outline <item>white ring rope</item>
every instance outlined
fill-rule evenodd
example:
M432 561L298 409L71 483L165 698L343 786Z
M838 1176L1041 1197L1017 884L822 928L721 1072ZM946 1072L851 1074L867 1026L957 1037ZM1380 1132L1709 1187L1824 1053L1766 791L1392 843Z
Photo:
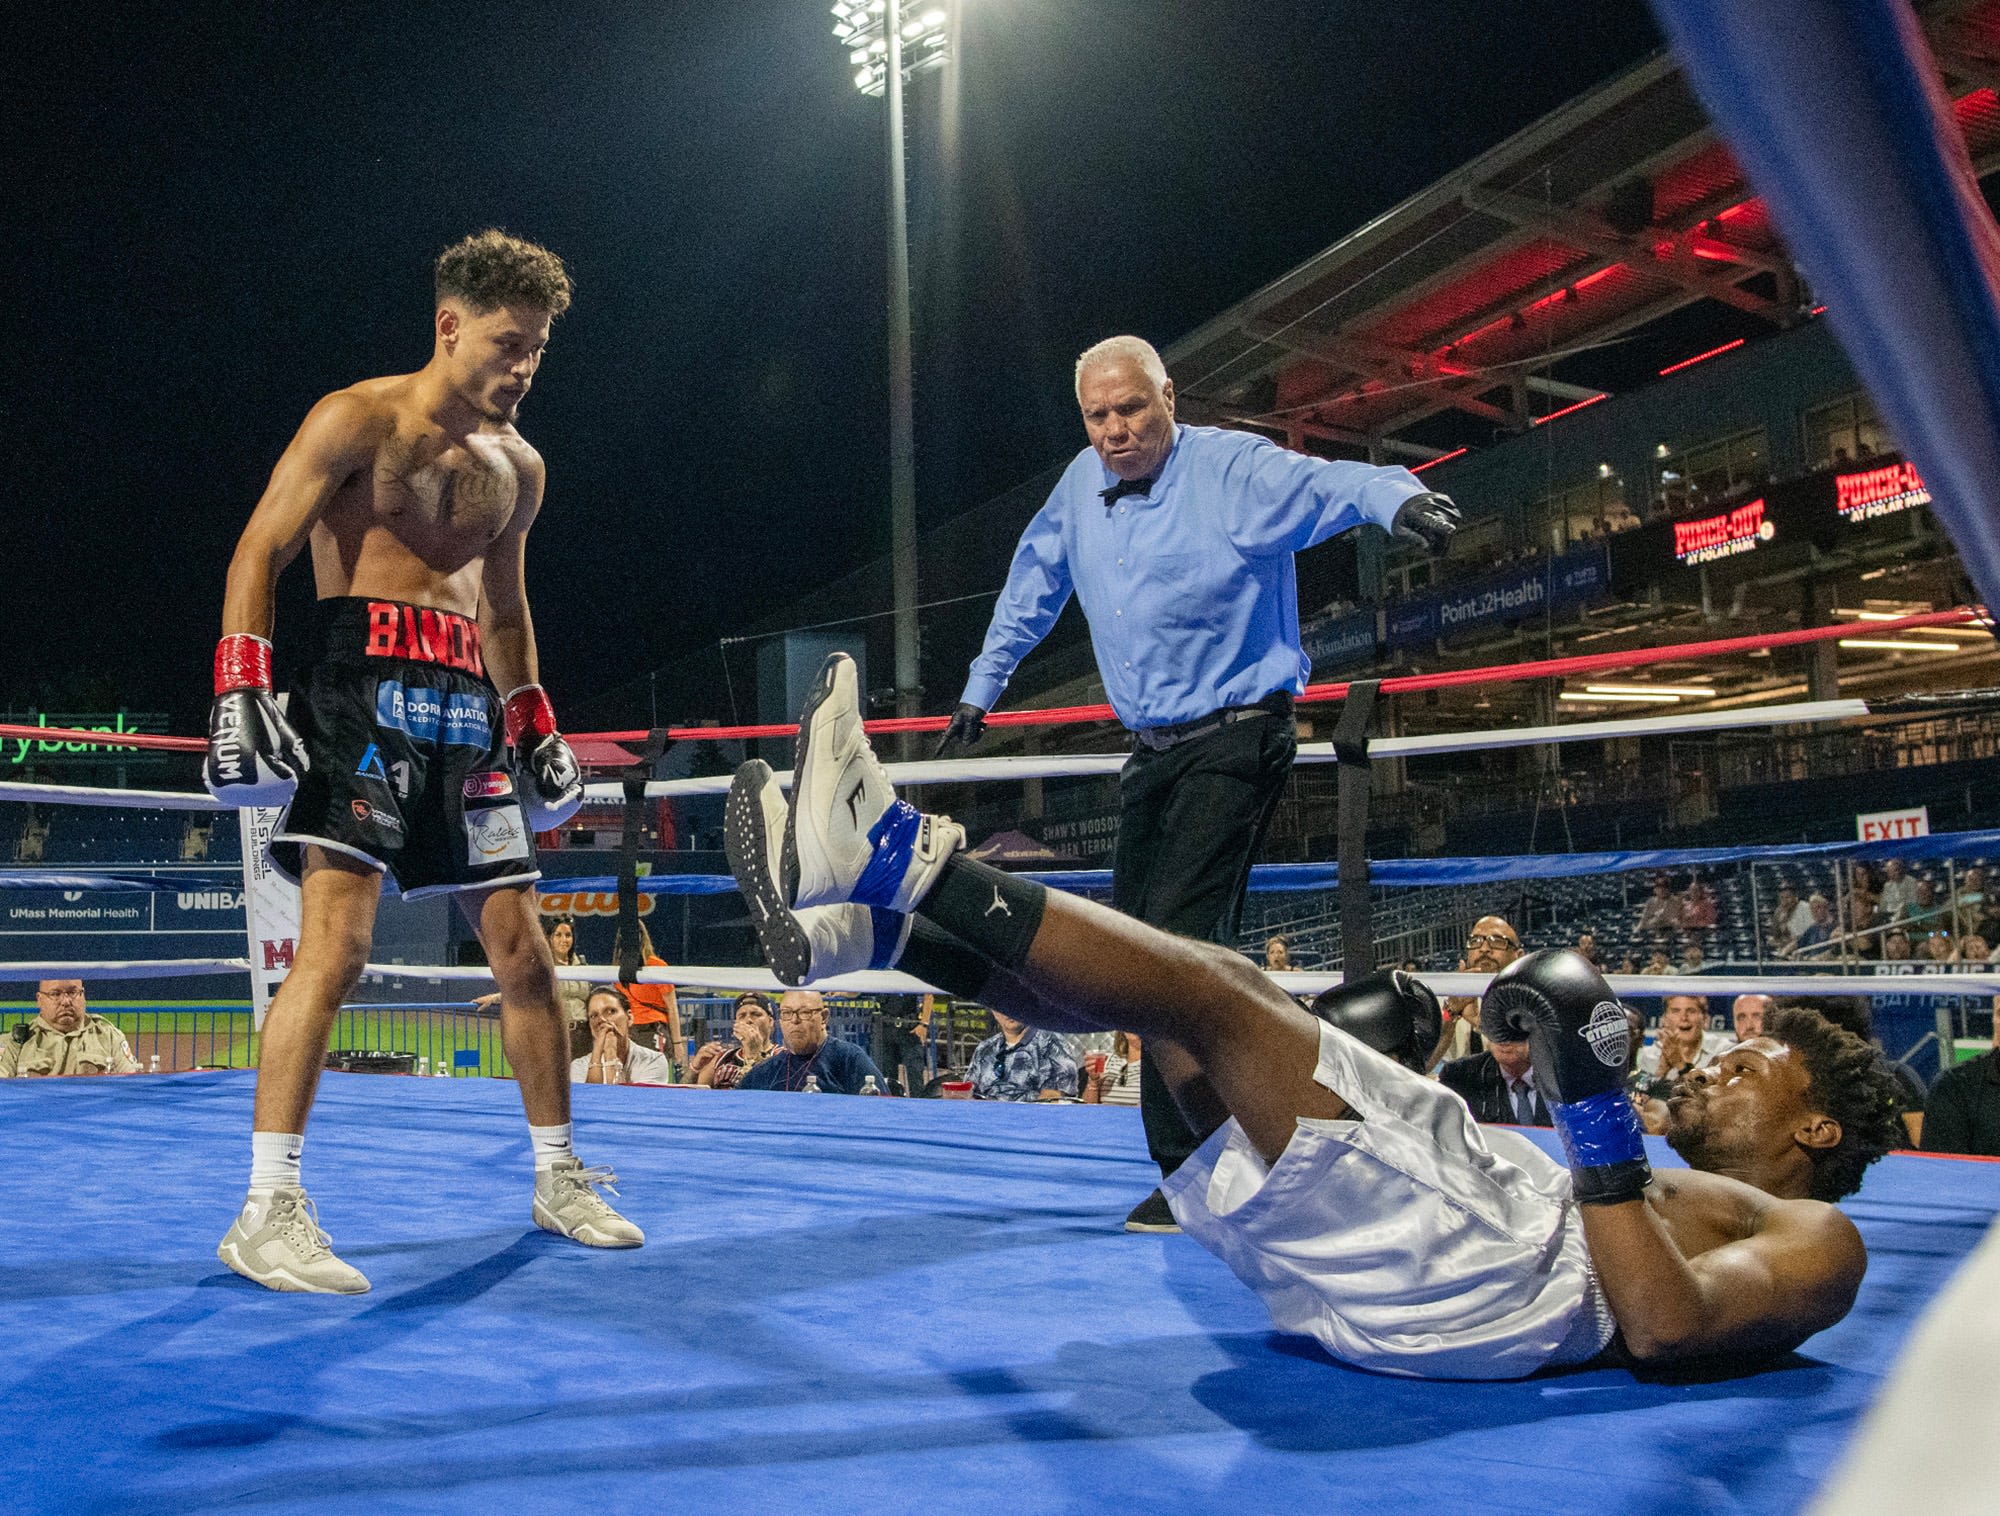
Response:
M1834 995L1886 998L1910 996L2000 996L2000 974L1766 975L1720 973L1712 975L1606 975L1614 993L1641 1000L1672 995L1734 996L1739 994ZM0 964L0 976L13 980L67 977L132 979L249 971L247 958L183 960L117 961L71 960ZM636 982L694 988L785 990L766 968L689 965L641 969ZM937 992L935 987L901 971L863 971L819 981L810 988L837 993L905 994ZM493 983L489 968L474 966L369 963L362 977L420 979L438 982ZM1417 972L1415 976L1441 996L1478 996L1493 976L1477 972ZM1272 982L1291 995L1315 994L1343 983L1341 974L1328 972L1269 973ZM615 965L558 965L557 979L588 983L616 983Z
M1672 715L1370 740L1371 760L1561 743L1840 720L1870 715L1867 703L1856 698ZM905 786L976 781L1005 781L1114 774L1128 761L1125 753L1083 755L1042 755L893 762L883 765L893 783ZM647 798L721 794L729 790L731 775L652 781L644 787ZM1301 765L1337 762L1331 741L1300 744L1296 760ZM599 782L585 787L587 801L623 801L623 787L617 782ZM787 770L777 773L779 783L789 789L792 774Z
M1856 698L1670 715L1371 740L1369 757L1387 759L1559 743L1841 720L1870 715L1867 703ZM1008 756L886 763L891 782L907 785L1093 776L1118 772L1128 759L1124 753L1105 754ZM10 781L0 783L0 801L197 811L231 810L203 792L97 788ZM680 797L727 793L732 776L722 775L648 782L646 798ZM1304 765L1337 762L1331 741L1301 744L1296 761ZM623 803L623 786L615 781L586 785L583 795L587 801ZM788 789L791 777L787 769L776 776Z

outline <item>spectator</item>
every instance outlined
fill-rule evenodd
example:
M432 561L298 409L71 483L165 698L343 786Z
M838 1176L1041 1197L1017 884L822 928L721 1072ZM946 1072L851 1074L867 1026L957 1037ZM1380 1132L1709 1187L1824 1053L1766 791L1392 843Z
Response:
M1801 956L1819 953L1831 943L1835 933L1835 926L1831 905L1823 894L1815 891L1806 902L1810 917L1807 927L1795 937L1794 952Z
M588 1024L588 1003L593 987L585 980L558 979L556 986L559 1005L564 1012L566 1032L573 1058L586 1057L591 1053L594 1040ZM581 966L587 962L575 947L575 928L573 918L561 915L545 928L554 962L559 966ZM497 1010L502 996L497 991L474 998L473 1004Z
M819 992L807 990L786 991L780 1002L779 1022L785 1044L742 1075L737 1088L805 1092L810 1079L817 1093L860 1094L865 1080L874 1079L877 1090L885 1087L880 1071L859 1047L828 1035L825 1001Z
M1681 921L1681 899L1672 893L1668 876L1661 874L1654 877L1651 896L1642 904L1637 923L1637 930L1640 935L1658 938L1666 936L1679 928Z
M84 985L76 979L44 979L37 986L37 1018L16 1024L0 1042L0 1077L125 1074L139 1071L124 1033L116 1025L88 1011Z
M1664 976L1672 974L1674 970L1670 962L1665 947L1656 946L1650 950L1649 957L1641 973L1647 976Z
M1921 1150L2000 1157L2000 1014L1995 1015L1991 1050L1944 1071L1928 1094L1927 1108L1921 1132ZM1996 997L1995 1009L2000 1012L2000 997Z
M1710 1032L1709 1003L1704 996L1687 994L1666 996L1655 1039L1641 1051L1637 1067L1650 1080L1650 1092L1663 1097L1665 1088L1688 1072L1706 1066L1724 1048L1733 1045L1736 1038Z
M1947 906L1938 900L1934 882L1927 876L1916 881L1914 898L1906 916L1914 933L1949 931L1950 924Z
M1267 972L1288 972L1292 970L1287 941L1283 935L1272 935L1265 944L1264 953L1264 966Z
M1846 947L1855 956L1873 959L1881 955L1881 933L1877 930L1882 924L1876 895L1856 890L1849 895L1848 939Z
M1543 1096L1536 1090L1527 1041L1489 1044L1482 1053L1444 1063L1438 1070L1438 1081L1464 1098L1476 1122L1550 1127L1552 1123Z
M1960 964L1969 968L1983 968L1988 964L1991 956L1990 946L1985 936L1973 931L1961 939L1957 951L1957 959Z
M1594 931L1586 929L1579 934L1576 940L1576 950L1581 954L1594 966L1601 970L1603 965Z
M1916 898L1916 885L1906 874L1904 864L1898 859L1890 859L1884 863L1884 878L1879 891L1878 909L1884 921L1906 920Z
M1639 971L1637 963L1629 953L1621 957L1615 972L1620 975L1634 975Z
M1882 958L1885 964L1910 962L1913 958L1911 937L1907 930L1899 928L1886 932L1883 936ZM1885 968L1877 972L1887 972ZM1906 969L1900 972L1910 972Z
M997 1011L992 1014L998 1030L975 1047L969 1070L974 1100L1049 1101L1078 1096L1081 1082L1079 1065L1066 1040L1054 1033L1032 1029Z
M1732 1022L1735 1041L1740 1042L1763 1036L1772 997L1762 994L1744 994L1736 997L1732 1003Z
M931 1082L930 1053L934 1004L932 995L890 997L878 1021L884 1067L893 1093L896 1086L909 1096L920 1096Z
M1137 1033L1116 1032L1114 1038L1113 1051L1106 1059L1101 1069L1088 1073L1082 1098L1085 1103L1093 1103L1135 1106L1139 1103L1139 1080L1143 1043Z
M720 1041L711 1041L698 1050L690 1062L688 1072L689 1082L705 1087L727 1090L737 1087L743 1074L773 1052L776 1022L768 1000L756 991L744 991L735 1000L733 1027L735 1042L733 1046Z
M684 1056L685 1048L675 987L670 984L633 984L623 987L632 1012L634 1039L672 1059ZM644 922L639 920L636 924L639 942L639 954L642 968L667 968L665 960L658 956ZM613 963L623 964L626 949L625 930L622 925L614 941Z
M1956 957L1954 944L1948 932L1939 930L1930 932L1922 938L1918 946L1918 958L1927 965L1925 972L1944 972Z
M1680 974L1697 975L1706 972L1705 951L1698 937L1686 940L1683 950L1683 961L1679 969Z
M623 994L615 987L603 984L590 991L587 1001L587 1022L593 1045L590 1052L571 1061L571 1083L612 1084L672 1084L674 1069L667 1057L633 1039L631 1015Z
M1522 944L1513 927L1502 917L1491 915L1477 919L1468 935L1465 950L1457 965L1459 972L1495 973L1522 956ZM1448 997L1441 1003L1445 1018L1440 1037L1427 1062L1427 1068L1437 1068L1444 1060L1463 1059L1479 1051L1477 1033L1479 1005L1477 997Z
M1768 947L1774 956L1790 956L1794 949L1797 936L1811 923L1810 911L1799 898L1796 888L1788 882L1780 886L1777 902L1768 921Z
M1986 895L1983 868L1974 865L1960 879L1957 893L1954 899L1954 931L1961 936L1978 930L1986 912Z
M1680 898L1679 923L1683 931L1705 931L1713 929L1717 925L1718 913L1716 898L1705 882L1697 876L1691 878L1686 890Z
M1793 1007L1811 1010L1871 1045L1899 1088L1902 1100L1899 1112L1902 1127L1907 1136L1906 1148L1915 1149L1919 1146L1925 1120L1926 1088L1922 1079L1910 1065L1887 1055L1873 1029L1873 1016L1868 1000L1859 996L1789 996L1773 999L1773 1015Z

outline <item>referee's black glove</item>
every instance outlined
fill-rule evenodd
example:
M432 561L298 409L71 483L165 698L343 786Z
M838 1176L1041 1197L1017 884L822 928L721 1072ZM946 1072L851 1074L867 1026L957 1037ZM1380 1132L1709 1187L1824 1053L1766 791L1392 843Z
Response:
M1420 546L1434 554L1442 553L1462 523L1461 513L1452 500L1443 494L1432 492L1409 497L1399 508L1392 522L1392 534L1401 541Z
M979 741L983 734L986 711L978 706L961 702L957 707L939 741L933 755L934 759L944 757L953 746L969 749Z

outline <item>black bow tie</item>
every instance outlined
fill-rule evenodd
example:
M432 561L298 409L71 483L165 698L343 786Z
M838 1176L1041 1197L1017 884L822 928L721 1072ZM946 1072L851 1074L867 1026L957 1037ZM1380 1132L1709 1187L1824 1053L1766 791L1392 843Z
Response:
M1100 496L1107 510L1120 499L1127 495L1149 495L1155 482L1151 476L1143 478L1131 480L1121 480L1112 486L1101 491Z

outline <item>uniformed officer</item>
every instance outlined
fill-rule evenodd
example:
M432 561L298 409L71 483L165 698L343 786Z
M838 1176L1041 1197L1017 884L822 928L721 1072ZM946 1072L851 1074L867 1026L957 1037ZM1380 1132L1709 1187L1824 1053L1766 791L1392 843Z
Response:
M121 1074L138 1072L138 1064L122 1031L112 1023L88 1011L83 983L73 979L40 980L37 992L38 1016L31 1022L18 1023L0 1042L0 1077Z

